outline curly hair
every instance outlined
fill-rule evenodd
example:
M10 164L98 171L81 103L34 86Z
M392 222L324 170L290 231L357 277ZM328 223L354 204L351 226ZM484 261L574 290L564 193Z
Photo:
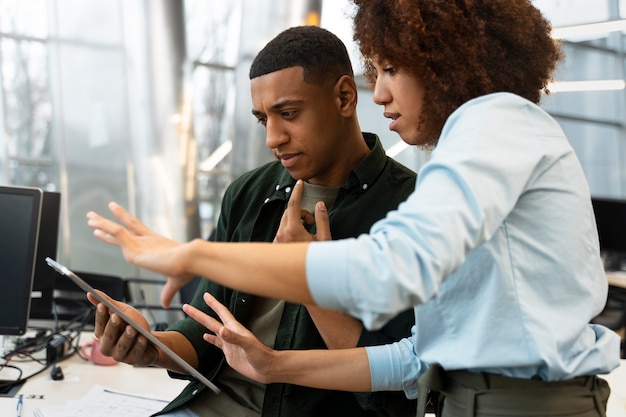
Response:
M338 37L329 31L315 26L296 26L283 31L270 41L266 45L256 56L251 65L248 77L251 79L290 67L301 66L304 70L304 80L309 83L334 83L343 75L354 77L350 58L345 45Z
M387 61L392 65L417 77L424 83L424 103L420 125L420 134L431 144L435 144L445 121L452 112L468 100L494 92L512 92L538 104L543 90L548 93L547 86L558 63L563 57L561 46L551 38L551 25L529 0L352 0L356 7L354 18L354 37L365 59L366 76L371 83L375 82L376 73L368 59Z

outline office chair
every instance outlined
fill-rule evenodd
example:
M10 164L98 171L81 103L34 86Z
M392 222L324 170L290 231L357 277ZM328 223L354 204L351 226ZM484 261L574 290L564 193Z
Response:
M65 277L57 275L55 282L53 293L53 298L58 320L70 320L74 318L89 309L93 308L92 304L87 300L86 293L73 282ZM125 301L125 284L123 279L118 276L82 271L75 271L75 273L96 289L103 291L116 300ZM89 323L94 324L93 316Z
M165 280L145 278L130 277L124 279L125 293L124 297L127 303L136 309L141 311L145 311L151 324L152 330L164 330L167 326L169 321L176 321L172 317L168 317L165 321L157 320L152 313L155 311L180 311L183 304L190 303L194 295L197 286L201 278L197 277L185 285L179 292L180 303L172 303L169 309L165 310L158 300L155 302L147 298L144 291L145 286L154 286L155 292L160 293L165 282Z

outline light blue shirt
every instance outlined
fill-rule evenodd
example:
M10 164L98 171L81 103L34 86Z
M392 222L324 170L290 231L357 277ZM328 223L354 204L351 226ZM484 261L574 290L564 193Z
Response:
M538 376L545 380L560 380L582 375L607 373L619 365L619 336L606 328L588 323L604 308L608 286L602 263L589 190L580 163L558 124L537 105L510 93L495 93L469 101L449 116L431 160L422 167L415 190L405 202L372 227L370 234L347 240L312 243L307 254L307 280L315 302L324 307L343 310L361 319L367 328L377 328L403 309L414 306L416 319L412 337L391 345L367 347L372 379L372 390L404 390L410 398L417 395L417 379L430 364L438 363L446 370L463 369L524 378Z

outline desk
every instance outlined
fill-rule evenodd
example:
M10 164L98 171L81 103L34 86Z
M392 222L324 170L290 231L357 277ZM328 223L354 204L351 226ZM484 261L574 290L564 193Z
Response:
M20 390L18 394L24 394L24 401L22 411L22 417L32 417L35 409L40 407L66 404L68 400L75 400L82 397L96 384L127 392L147 395L151 394L164 399L171 400L187 385L186 381L171 379L163 368L137 368L121 363L111 366L99 366L84 360L77 355L73 356L60 364L64 373L64 379L60 381L53 381L48 370L28 381ZM0 416L15 416L17 397L0 397ZM80 339L87 340L90 336L83 335Z

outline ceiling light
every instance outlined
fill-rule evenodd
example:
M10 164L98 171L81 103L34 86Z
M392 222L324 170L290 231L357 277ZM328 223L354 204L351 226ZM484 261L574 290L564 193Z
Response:
M551 93L568 92L595 91L601 91L622 90L626 88L626 83L624 80L616 79L614 80L600 80L578 81L563 81L551 83L548 84L548 89Z
M619 31L626 31L626 19L617 20L593 23L560 27L552 29L552 37L557 39L576 38L587 38Z

